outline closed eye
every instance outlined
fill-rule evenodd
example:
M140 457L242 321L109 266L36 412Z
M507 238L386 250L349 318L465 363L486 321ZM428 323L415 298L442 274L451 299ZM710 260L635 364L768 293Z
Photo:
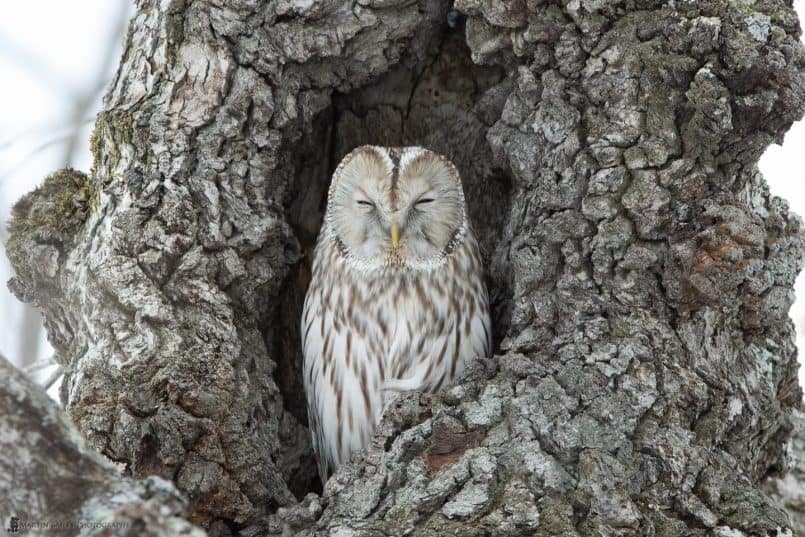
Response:
M416 203L415 205L419 205L431 203L436 200L433 199L435 198L420 198Z
M357 201L358 204L363 206L366 207L373 207L376 205L375 204L367 200L359 199Z

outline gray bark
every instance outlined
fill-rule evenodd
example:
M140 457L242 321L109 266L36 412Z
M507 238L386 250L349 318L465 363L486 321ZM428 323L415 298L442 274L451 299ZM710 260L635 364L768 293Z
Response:
M31 535L56 535L105 536L111 535L152 536L203 536L205 531L185 521L187 502L171 482L155 476L139 480L122 477L116 468L87 445L80 433L56 404L4 358L0 355L0 374L4 380L0 385L0 472L0 496L3 500L3 524L15 516L20 533Z
M16 206L8 249L18 275L10 284L16 295L43 308L50 339L66 372L62 395L67 411L90 444L133 476L157 475L173 481L189 501L190 517L215 536L236 533L373 535L411 533L426 535L695 535L790 534L797 525L761 485L787 471L793 411L801 402L792 325L787 315L804 250L800 221L769 191L756 168L758 158L805 110L805 54L795 13L785 1L630 2L501 0L320 2L142 1L129 29L124 56L97 122L92 173L60 172ZM497 345L496 357L475 366L461 383L436 396L405 394L391 407L369 452L339 470L319 496L303 404L297 324L329 174L345 151L364 143L425 145L454 159L462 174L472 219L485 252Z

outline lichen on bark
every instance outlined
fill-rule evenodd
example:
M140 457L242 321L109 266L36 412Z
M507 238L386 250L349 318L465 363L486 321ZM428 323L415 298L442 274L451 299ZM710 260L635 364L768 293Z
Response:
M805 58L796 15L786 1L515 1L208 2L139 2L119 69L96 127L92 181L98 198L46 280L59 292L40 295L33 275L16 276L45 313L51 338L66 372L62 395L68 411L91 445L135 475L171 478L190 501L191 516L211 534L353 534L725 535L790 533L798 527L759 485L786 472L792 410L800 404L793 327L786 315L803 254L801 223L782 200L769 195L756 161L805 109ZM318 495L300 385L297 322L329 175L346 150L365 142L426 145L453 158L462 174L471 216L483 248L494 312L497 355L475 366L461 383L435 396L405 394L389 409L371 449L338 472ZM36 235L13 233L12 255L26 257L43 243Z

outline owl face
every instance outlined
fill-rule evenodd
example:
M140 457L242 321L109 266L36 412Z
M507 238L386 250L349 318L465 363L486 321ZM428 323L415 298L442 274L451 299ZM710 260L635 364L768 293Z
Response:
M342 249L350 258L371 266L394 264L415 265L439 260L460 241L466 228L465 205L461 183L455 166L446 159L430 151L418 147L388 148L373 146L363 146L354 150L343 159L334 174L328 200L326 223Z

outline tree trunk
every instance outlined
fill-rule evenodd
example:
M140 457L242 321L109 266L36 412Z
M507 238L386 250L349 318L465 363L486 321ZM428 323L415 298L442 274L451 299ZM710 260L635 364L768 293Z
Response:
M205 533L182 518L186 514L187 502L170 482L156 476L138 480L122 477L114 466L90 449L62 411L53 401L0 355L0 432L0 497L2 501L4 529L16 529L24 535L70 535L93 536L126 535L165 537L180 535L200 537Z
M767 478L787 471L793 409L800 404L793 326L787 316L804 250L800 222L781 200L771 196L755 164L766 147L781 136L805 108L805 57L796 14L784 0L631 2L513 0L379 0L300 2L143 0L130 26L123 58L96 125L92 173L58 172L16 206L8 249L18 275L10 284L17 296L42 308L51 341L66 372L61 394L67 411L92 446L134 476L162 476L189 498L188 516L214 536L239 533L373 535L411 533L426 535L725 535L790 533L798 525L760 487ZM319 497L301 384L298 321L330 172L348 149L363 143L424 146L451 157L461 171L473 222L485 253L498 352L472 368L462 383L435 396L406 393L390 408L370 451L339 470Z

